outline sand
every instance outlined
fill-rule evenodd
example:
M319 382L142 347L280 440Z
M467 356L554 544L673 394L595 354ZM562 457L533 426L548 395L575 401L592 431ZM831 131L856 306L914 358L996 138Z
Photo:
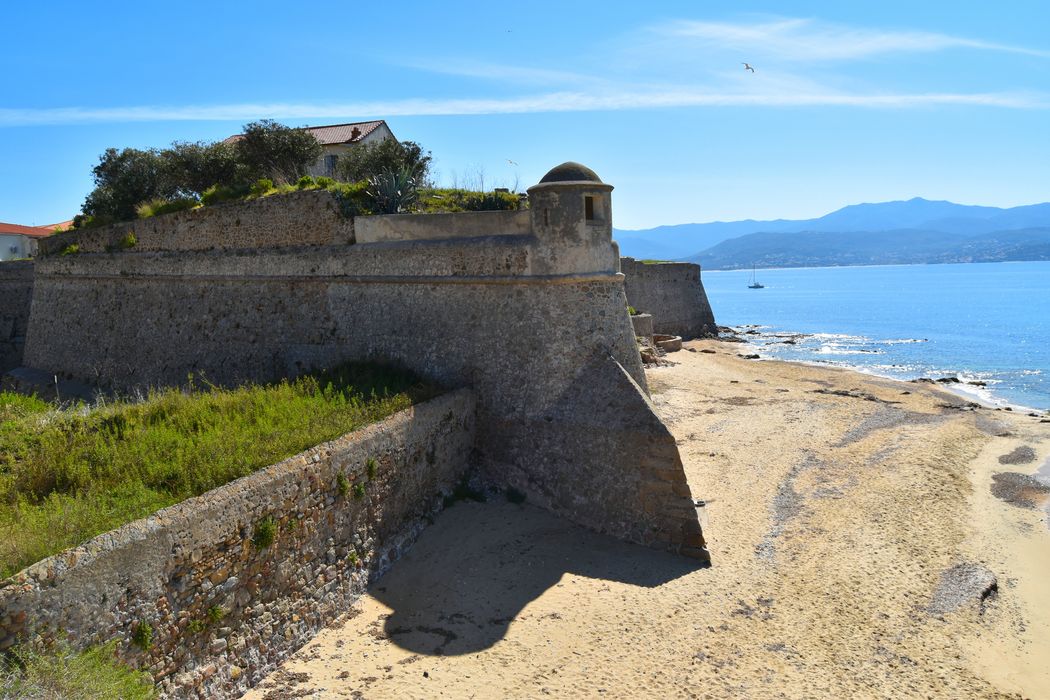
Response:
M1041 504L1008 502L991 493L995 473L1033 474L1050 456L1050 424L1020 413L969 408L965 400L933 386L897 382L840 370L737 358L740 345L701 340L668 357L675 365L647 370L655 404L677 437L694 497L706 499L706 532L714 564L704 569L683 558L624 544L571 525L532 506L498 502L457 504L442 514L407 555L334 626L324 631L247 696L258 700L294 697L432 698L637 697L784 698L825 697L1050 697L1050 530ZM1034 460L998 459L1023 447L1031 448Z

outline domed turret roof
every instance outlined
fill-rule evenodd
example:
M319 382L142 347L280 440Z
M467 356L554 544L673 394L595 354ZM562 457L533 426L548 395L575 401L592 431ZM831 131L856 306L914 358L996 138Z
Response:
M553 168L540 180L540 184L563 182L577 182L586 181L598 183L602 182L598 175L591 169L581 164L574 162L567 162Z

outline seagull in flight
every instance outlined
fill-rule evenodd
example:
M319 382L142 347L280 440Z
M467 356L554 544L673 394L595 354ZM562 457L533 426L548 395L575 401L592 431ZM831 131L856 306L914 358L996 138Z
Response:
M517 166L518 164L518 163L512 160L508 159L506 159L508 163L514 166Z
M742 64L746 68L744 69L753 73L755 72L753 67L748 63L746 62L742 62Z

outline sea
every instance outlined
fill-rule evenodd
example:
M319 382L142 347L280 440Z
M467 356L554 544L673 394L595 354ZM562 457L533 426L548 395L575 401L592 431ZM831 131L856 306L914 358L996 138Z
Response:
M778 269L758 269L755 274L763 289L748 289L750 271L703 271L702 277L717 323L737 329L750 344L750 351L765 359L779 359L844 367L894 379L957 378L959 382L945 385L988 405L1050 410L1050 262L1025 262Z

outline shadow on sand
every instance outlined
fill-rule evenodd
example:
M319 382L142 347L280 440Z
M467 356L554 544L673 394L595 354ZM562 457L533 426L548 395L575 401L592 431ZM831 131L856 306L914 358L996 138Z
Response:
M461 655L485 650L504 637L512 620L530 603L559 582L565 573L653 588L705 567L694 560L622 542L589 531L533 506L491 502L487 503L461 503L443 512L403 559L368 590L372 596L394 610L385 623L385 632L393 643L412 652L431 655Z

